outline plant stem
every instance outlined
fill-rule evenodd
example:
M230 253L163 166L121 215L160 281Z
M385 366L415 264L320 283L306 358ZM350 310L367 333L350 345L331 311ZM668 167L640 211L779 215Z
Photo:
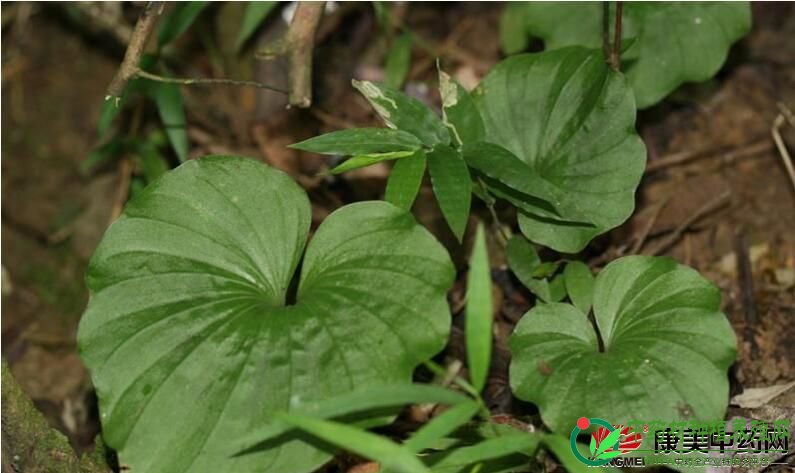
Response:
M610 46L609 33L609 1L602 1L602 41L603 53L606 60L609 60L611 52Z
M622 35L622 24L623 2L619 0L616 3L615 22L614 29L614 38L610 61L612 66L616 71L620 70L620 59Z
M158 82L185 85L203 85L207 86L216 85L239 86L261 88L285 94L289 93L286 90L266 84L254 81L217 78L178 78L166 77L155 74L136 68L134 76Z

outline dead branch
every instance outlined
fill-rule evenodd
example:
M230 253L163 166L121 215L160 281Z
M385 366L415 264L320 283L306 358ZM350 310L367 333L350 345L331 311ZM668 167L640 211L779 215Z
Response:
M662 200L659 204L656 205L651 216L645 224L632 247L629 252L629 254L636 254L640 251L649 235L661 212L671 199L671 195Z
M158 82L191 86L195 85L202 86L202 85L209 86L214 85L237 86L261 88L287 94L286 90L266 84L254 81L219 78L177 78L161 76L139 69L135 70L135 77L139 77Z
M106 95L106 100L113 98L118 102L124 91L129 81L136 75L139 70L138 66L150 35L156 25L162 10L162 2L148 2L140 16L132 32L124 58L116 74L108 87Z
M724 161L730 162L735 160L760 154L771 149L773 146L768 137L761 140L739 148L727 151L725 153L702 149L674 153L649 163L645 171L646 174L651 174L676 165L683 164L721 154L723 154Z
M315 34L323 12L325 2L298 2L291 24L285 36L285 48L288 55L290 88L289 93L289 104L305 109L310 106L312 101L312 57Z
M795 189L795 168L793 165L792 159L781 135L780 129L785 123L785 119L795 126L794 121L792 118L792 114L783 104L779 104L782 113L778 114L774 120L773 125L771 129L771 133L777 149L791 181L794 189Z
M643 254L655 256L661 254L677 242L688 229L702 218L721 208L729 202L731 196L731 192L727 190L710 201L705 204L683 222L666 238L648 250L643 252Z
M288 92L280 88L253 81L217 78L176 78L160 76L140 69L139 64L149 38L156 24L162 9L162 2L148 2L139 18L132 33L123 61L107 90L106 100L111 99L118 101L122 95L129 81L137 77L159 82L193 86L227 85L262 88L282 93Z

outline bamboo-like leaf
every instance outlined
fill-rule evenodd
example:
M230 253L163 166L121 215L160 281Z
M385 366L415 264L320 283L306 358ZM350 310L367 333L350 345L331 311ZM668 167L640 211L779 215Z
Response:
M340 174L344 172L365 167L388 160L393 160L405 158L414 155L415 151L399 151L395 152L380 153L364 155L353 156L329 171L330 174Z
M477 413L481 407L479 402L474 400L456 405L437 416L427 423L403 443L404 447L416 453L419 453L426 449L431 447L434 443L443 438L471 420Z
M80 164L80 168L81 172L88 172L97 166L101 164L117 158L123 153L126 147L126 143L125 140L117 136L113 136L108 142L101 145L91 151L88 156Z
M462 241L468 220L470 208L472 183L468 168L458 151L446 145L437 145L431 151L427 153L428 167L433 190L446 221L458 240Z
M267 17L270 12L278 5L278 1L248 1L241 26L235 44L235 48L238 52Z
M491 357L493 311L491 287L491 274L483 225L479 224L477 228L468 277L465 335L466 340L467 358L471 383L477 391L481 391L485 385L488 375Z
M290 148L322 154L343 155L359 155L405 151L412 151L419 150L423 144L413 135L405 131L382 128L357 128L336 131L314 137L304 141L290 145Z
M465 467L516 453L521 453L528 456L532 456L538 448L539 442L539 435L523 432L522 434L504 435L485 440L475 445L456 449L442 456L440 460L433 462L430 466L433 473L449 473L462 471Z
M323 419L337 418L353 414L362 413L412 404L434 403L445 404L453 406L468 403L469 398L455 391L437 386L418 384L398 384L400 385L376 386L344 394L324 400L299 404L292 407L297 413ZM237 442L236 451L242 451L282 435L290 429L289 425L279 421L258 426L253 432Z
M567 471L571 473L591 473L595 470L582 462L572 453L569 438L561 435L553 434L544 434L541 438L542 445L550 450ZM578 450L584 457L588 458L588 446L581 443L576 443ZM621 469L604 466L599 468L599 472L612 473L620 473Z
M411 55L412 39L407 33L395 38L388 53L384 70L384 84L388 87L395 89L401 88L409 71L411 63Z
M443 120L450 130L454 144L460 146L466 143L474 143L484 140L485 130L482 118L469 92L439 68L439 89L442 102Z
M369 459L380 463L382 469L399 473L429 473L430 471L412 451L399 445L384 437L345 424L294 414L286 414L278 417L283 421L296 427L324 441Z
M159 178L169 170L169 165L165 158L153 144L148 142L141 142L136 145L136 149L147 183L153 182Z
M415 200L420 188L425 171L427 158L424 152L420 150L415 153L415 155L397 160L394 165L389 176L387 183L384 200L393 204L405 210L410 210Z
M438 144L450 144L450 139L448 129L434 112L418 100L406 94L388 87L380 86L368 81L361 81L353 80L352 84L367 100L389 128L405 131L414 135L425 145L431 147Z
M186 123L184 107L181 92L178 86L174 84L162 83L150 83L147 88L153 96L162 122L172 147L180 162L186 161L188 157L188 141L186 129Z
M176 39L184 33L194 22L203 9L207 6L209 2L203 1L187 1L174 4L173 8L161 21L158 28L157 37L158 47L162 47Z

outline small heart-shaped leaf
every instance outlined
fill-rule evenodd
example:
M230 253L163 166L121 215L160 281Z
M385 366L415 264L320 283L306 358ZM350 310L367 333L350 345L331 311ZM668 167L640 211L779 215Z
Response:
M538 404L543 422L554 431L568 434L581 413L624 425L643 419L679 420L686 417L678 407L685 403L692 407L692 415L700 419L721 419L728 403L728 381L725 372L734 360L736 352L734 333L726 318L720 311L720 291L694 271L669 259L630 255L612 262L597 276L593 296L593 310L605 351L600 353L596 332L585 315L572 305L556 303L536 306L520 320L509 342L513 356L510 368L510 382L516 397ZM537 368L542 361L549 368L543 372Z

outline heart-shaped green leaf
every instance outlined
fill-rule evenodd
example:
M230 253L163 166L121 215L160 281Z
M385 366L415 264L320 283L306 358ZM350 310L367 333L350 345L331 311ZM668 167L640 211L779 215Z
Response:
M99 397L104 439L132 471L207 472L309 472L332 455L295 436L276 448L234 457L236 440L272 419L273 412L299 408L303 403L370 386L409 381L414 367L439 351L447 341L450 314L445 295L455 273L445 249L407 213L385 202L356 203L337 210L323 222L303 254L310 223L310 206L306 195L286 174L248 159L226 157L209 157L186 163L149 186L129 204L122 217L110 227L92 259L87 276L91 299L78 331L81 355L89 368ZM296 289L292 282L303 253L301 276Z
M496 66L473 94L486 128L486 141L505 149L493 148L478 152L464 151L467 163L510 189L489 185L490 190L500 197L507 198L521 209L519 221L522 232L531 240L562 252L579 252L593 237L623 223L634 209L634 194L645 165L645 147L634 129L635 107L632 92L623 76L607 67L600 51L571 47L542 53L513 56ZM492 156L502 156L501 161L513 162L504 152L520 160L523 166L513 163L510 172Z
M593 311L605 347L600 353L596 334L586 315L571 305L558 303L536 306L521 319L510 341L513 357L510 369L510 380L516 397L538 404L544 424L555 431L568 434L580 416L585 415L606 419L615 424L627 424L632 421L655 419L678 420L686 417L679 407L684 404L691 406L692 415L699 419L721 419L728 403L728 383L726 372L736 356L735 336L726 318L719 310L720 291L695 271L668 258L629 256L612 262L597 276L593 296Z
M717 72L726 59L730 45L748 32L752 23L749 2L624 2L622 35L625 40L636 40L624 54L625 62L622 66L634 90L638 108L644 108L655 104L683 83L707 80ZM548 50L571 45L580 45L597 48L602 44L602 7L601 3L567 2L535 3L523 3L525 10L523 17L529 33L544 40Z

